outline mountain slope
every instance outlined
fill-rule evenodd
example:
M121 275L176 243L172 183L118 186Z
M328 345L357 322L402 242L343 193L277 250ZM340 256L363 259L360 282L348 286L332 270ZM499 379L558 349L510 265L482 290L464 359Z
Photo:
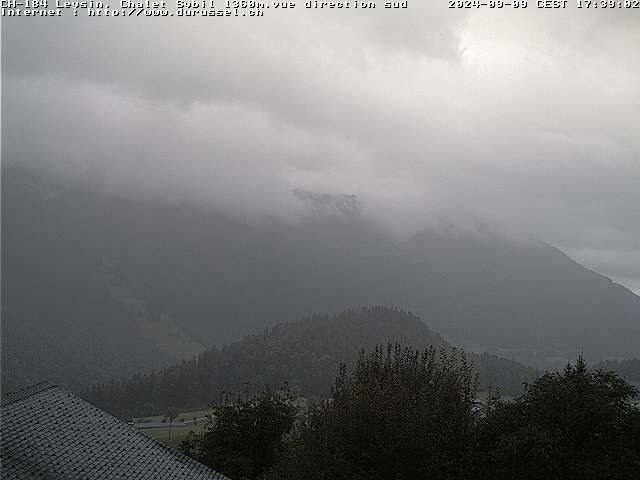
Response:
M77 186L66 186L26 171L2 167L2 328L3 388L8 388L46 378L72 387L131 373L151 366L165 365L215 344L222 345L279 321L299 319L310 312L334 313L363 305L398 305L411 310L453 342L479 351L489 351L541 366L564 363L582 350L589 359L640 356L640 297L589 270L543 242L510 240L490 231L467 232L446 227L429 229L407 240L395 240L361 214L353 196L338 200L301 192L295 193L309 213L294 224L271 219L251 223L210 210L180 204L105 195Z
M159 311L152 311L145 301L136 297L125 281L116 274L110 264L101 231L96 223L102 219L92 217L91 196L66 195L66 191L39 179L24 174L6 181L3 173L2 204L2 389L10 390L47 379L77 389L88 384L135 372L141 369L167 365L205 350L204 346L187 337L171 319Z
M186 408L203 408L218 397L223 390L259 389L266 385L277 388L286 382L294 393L309 397L327 395L341 363L352 364L363 348L371 350L376 346L391 342L423 349L430 345L437 350L444 349L450 351L452 347L414 315L395 309L377 307L355 311L347 311L333 317L318 316L294 322L278 324L257 335L251 335L222 349L212 349L178 365L157 372L134 376L124 382L99 385L87 391L85 397L102 408L122 416L140 416L164 413L169 407ZM505 393L516 395L521 391L523 381L537 376L535 371L511 361L485 354L469 356L479 372L482 385L498 387Z

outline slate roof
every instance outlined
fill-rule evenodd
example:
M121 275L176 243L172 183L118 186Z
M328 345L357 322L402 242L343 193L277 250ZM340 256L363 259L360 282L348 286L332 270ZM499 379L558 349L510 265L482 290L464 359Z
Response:
M48 383L41 383L22 390L2 395L1 430L1 476L3 480L24 479L72 480L117 479L167 479L230 480L224 476L168 447L58 386Z

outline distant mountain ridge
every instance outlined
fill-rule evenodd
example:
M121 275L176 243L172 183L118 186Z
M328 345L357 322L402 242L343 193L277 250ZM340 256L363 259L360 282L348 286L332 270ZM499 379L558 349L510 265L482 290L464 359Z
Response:
M276 389L286 383L294 393L307 397L328 395L340 363L352 365L363 348L371 352L376 346L397 343L422 350L430 346L450 352L454 348L438 334L429 329L417 316L399 309L382 307L346 311L332 317L318 315L298 321L278 324L256 335L251 335L222 349L214 348L162 371L137 374L125 381L94 386L84 394L87 399L114 414L131 417L161 414L169 408L203 408L218 397L223 390L241 392L246 388L254 390L269 386ZM478 370L481 386L499 388L503 393L514 395L521 393L523 381L536 377L538 372L512 361L485 354L481 355L470 354L468 358Z
M488 351L542 367L564 364L582 350L589 360L640 357L640 299L630 291L585 268L556 249L538 241L514 241L489 230L479 233L435 227L403 240L395 239L361 213L355 198L306 194L307 201L319 206L295 223L268 219L253 223L210 209L146 199L135 199L99 193L87 187L60 184L44 175L2 165L2 383L5 390L46 379L75 389L153 367L162 368L214 345L226 344L277 322L297 320L310 312L336 313L360 305L397 305L412 311L455 344L479 351Z

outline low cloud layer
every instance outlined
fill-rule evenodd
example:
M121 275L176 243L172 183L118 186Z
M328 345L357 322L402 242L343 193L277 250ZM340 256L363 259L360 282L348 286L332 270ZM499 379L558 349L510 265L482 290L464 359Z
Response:
M115 19L111 18L3 19L2 33L3 162L26 164L119 193L154 196L222 207L229 212L251 216L267 214L294 219L301 208L293 190L356 194L366 212L395 232L406 234L441 219L477 217L512 230L532 233L561 248L581 262L640 292L640 55L640 17L629 11L585 11L569 6L566 11L449 10L442 2L410 2L408 11L316 11L270 12L260 19Z

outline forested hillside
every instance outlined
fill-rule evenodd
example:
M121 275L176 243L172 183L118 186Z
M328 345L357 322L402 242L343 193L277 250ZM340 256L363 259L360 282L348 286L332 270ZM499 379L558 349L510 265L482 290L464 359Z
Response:
M631 383L640 385L640 359L632 359L628 360L603 361L597 364L596 367L605 370L615 372L622 378Z
M171 408L205 407L225 390L241 391L247 388L251 391L267 386L278 387L286 383L295 394L307 397L327 395L341 363L353 364L362 348L369 349L392 342L423 349L430 344L436 349L452 350L452 346L431 330L415 315L397 309L377 308L347 311L333 317L317 316L294 322L279 324L221 349L211 349L177 365L160 371L134 375L125 381L98 385L86 392L86 398L107 411L123 416L139 416L162 413ZM469 356L479 372L480 385L498 387L503 393L516 394L522 392L522 381L536 377L536 371L508 360L484 354Z

